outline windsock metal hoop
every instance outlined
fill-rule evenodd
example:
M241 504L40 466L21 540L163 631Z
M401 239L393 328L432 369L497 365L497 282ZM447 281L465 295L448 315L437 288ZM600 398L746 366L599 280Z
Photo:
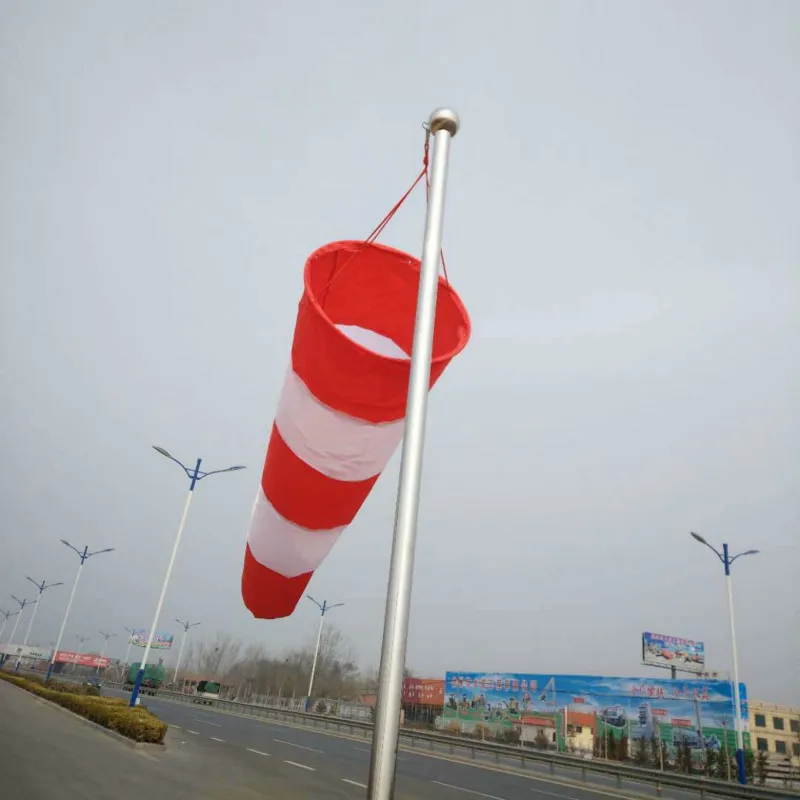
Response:
M336 241L317 250L307 259L291 354L291 364L282 389L248 537L242 583L244 603L257 618L280 618L292 614L315 570L326 557L346 526L352 522L402 438L410 371L410 360L419 287L420 260L394 248L361 241ZM429 387L433 386L452 359L466 346L471 330L468 312L450 284L439 276L433 351Z

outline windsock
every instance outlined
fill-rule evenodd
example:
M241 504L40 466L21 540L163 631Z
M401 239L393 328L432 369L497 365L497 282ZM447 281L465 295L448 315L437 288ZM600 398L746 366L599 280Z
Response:
M356 515L402 438L421 262L406 253L375 243L343 241L326 245L309 256L304 270L304 293L300 301L289 365L271 432L261 482L252 513L243 569L242 590L244 603L257 619L275 619L291 615L311 578ZM455 355L464 348L470 336L470 321L464 306L447 281L439 277L430 383L431 388Z

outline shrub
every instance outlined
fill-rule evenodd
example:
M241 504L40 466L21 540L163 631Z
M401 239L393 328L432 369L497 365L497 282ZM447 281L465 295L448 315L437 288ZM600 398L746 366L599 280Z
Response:
M22 677L0 673L1 678L42 698L48 700L108 729L135 741L162 744L168 727L144 707L129 708L126 699L97 696L79 692L82 687L55 682L56 686L47 685Z

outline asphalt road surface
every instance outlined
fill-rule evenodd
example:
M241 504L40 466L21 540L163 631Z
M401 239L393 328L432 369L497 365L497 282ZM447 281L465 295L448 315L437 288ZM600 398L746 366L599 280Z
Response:
M322 776L328 786L344 783L355 789L354 796L364 797L368 777L371 739L336 735L330 732L230 714L211 707L180 703L144 696L141 701L171 726L171 731L188 744L203 742L233 755L245 753L252 759L279 760L304 774ZM545 771L526 770L526 774L519 774L519 764L466 763L450 759L444 752L434 755L402 749L398 755L396 792L399 797L444 800L468 800L481 797L493 800L535 800L538 794L540 800L604 800L610 797L655 796L654 785L625 784L623 791L617 790L614 779L597 776L598 782L581 786L548 775ZM664 790L662 797L678 800L697 799L698 795ZM120 692L106 690L110 694L124 695Z
M145 703L170 725L166 748L133 749L82 723L79 719L9 684L0 681L0 798L18 800L169 800L355 800L366 796L370 742L226 713L203 707L147 698ZM474 765L403 750L398 755L396 800L552 800L597 800L632 796L609 788L576 786L540 775L521 775L486 765ZM647 796L654 797L653 787L646 787Z

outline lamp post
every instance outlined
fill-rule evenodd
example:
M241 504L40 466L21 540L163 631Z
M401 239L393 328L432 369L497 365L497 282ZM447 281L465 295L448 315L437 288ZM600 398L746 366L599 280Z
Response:
M12 611L0 610L0 612L4 617L2 627L0 627L0 643L2 642L2 638L8 621L9 617L18 615L20 613L19 611L13 612Z
M179 623L183 628L184 632L178 654L173 679L173 683L176 683L183 652L189 629L200 625L200 622L192 623L182 621L176 618L175 621Z
M243 465L236 465L224 469L205 472L200 470L202 459L198 457L195 467L191 469L174 457L166 449L156 446L152 446L157 452L179 465L189 478L190 486L173 546L159 597L156 606L152 624L148 633L147 642L130 698L130 707L135 707L137 701L152 643L166 592L187 518L195 488L198 482L209 475L217 474L245 469Z
M113 548L107 548L100 550L90 552L87 546L81 551L62 538L61 542L75 552L78 556L80 560L78 569L69 598L61 626L51 658L47 673L46 680L50 680L54 667L57 653L59 649L75 595L81 575L82 569L86 561L91 557L96 555L113 551Z
M312 692L319 652L324 621L324 617L327 611L337 607L342 607L345 603L339 603L331 605L327 604L327 600L320 603L308 594L308 599L312 601L321 611L315 650L305 708L309 712L312 696Z
M105 651L108 644L109 639L118 636L114 633L107 633L99 630L100 635L104 638L104 642L101 648L100 659L104 658ZM96 669L96 674L99 678L100 665L99 662Z
M12 599L20 606L20 611L16 613L17 617L13 626L8 643L9 645L13 645L16 632L26 606L32 604L37 601L25 599L21 600L11 594Z
M128 662L130 651L133 641L134 629L130 628L124 627L124 629L128 635L128 640L125 655L123 668L125 672L125 676L123 678L123 682L127 674L128 666Z
M404 433L382 643L379 683L367 795L370 800L389 800L393 797L401 704L401 697L406 651L421 482L427 405L430 376L449 153L452 138L460 126L458 115L450 109L438 109L430 115L428 129L434 141L434 154L421 262L417 307L413 339Z
M25 578L36 586L38 591L38 595L32 612L30 617L28 626L22 647L26 648L34 620L38 611L42 596L45 590L64 584L61 582L57 582L49 584L43 581L39 584L31 578L27 576ZM20 652L15 665L15 671L19 671L22 655Z
M759 550L746 550L731 557L729 550L729 546L726 542L722 544L722 552L719 551L702 536L694 532L690 532L693 538L713 551L723 564L726 581L726 586L731 638L733 669L734 719L737 746L736 757L738 779L740 784L746 784L746 776L741 719L741 701L739 685L738 660L735 627L732 589L730 569L734 561L743 556L759 554Z
M91 636L81 635L76 635L75 637L78 641L78 655L81 655L81 652L85 643L91 639ZM76 669L77 663L77 659L73 664L73 668L72 673L74 673Z

